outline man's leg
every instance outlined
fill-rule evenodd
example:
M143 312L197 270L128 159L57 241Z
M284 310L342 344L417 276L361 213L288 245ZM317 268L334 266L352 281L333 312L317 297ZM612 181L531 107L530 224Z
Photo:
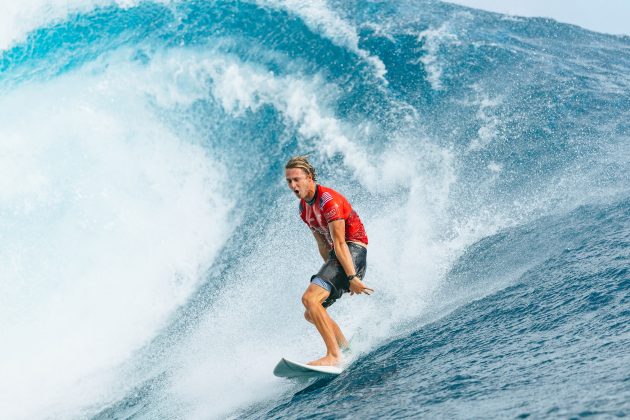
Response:
M335 365L339 363L341 358L339 346L336 336L336 330L341 332L336 324L328 315L322 303L330 294L326 289L314 284L310 284L302 297L302 302L305 307L310 319L315 325L323 339L327 349L327 353L324 357L308 363L312 365Z
M334 321L326 311L326 315L328 316L328 319L331 324L336 340L338 344L341 349L345 349L349 347L348 342L337 323ZM307 321L314 324L314 321L310 318L309 311L305 310L304 316Z

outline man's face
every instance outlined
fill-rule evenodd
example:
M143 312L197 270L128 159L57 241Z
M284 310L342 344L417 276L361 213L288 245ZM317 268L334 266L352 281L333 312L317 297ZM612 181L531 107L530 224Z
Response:
M308 195L310 186L313 181L310 175L307 174L303 169L299 168L290 168L285 170L285 174L287 183L289 187L294 193L297 197L301 199L305 199Z

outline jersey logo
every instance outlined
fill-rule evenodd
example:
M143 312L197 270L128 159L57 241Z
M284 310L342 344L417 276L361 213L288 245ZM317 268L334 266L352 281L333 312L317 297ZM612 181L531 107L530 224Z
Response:
M334 207L333 209L326 213L324 215L326 219L327 220L328 220L337 215L337 207Z
M332 195L328 192L324 192L321 197L320 205L320 209L324 209L322 208L326 205L325 204L334 199L333 198Z

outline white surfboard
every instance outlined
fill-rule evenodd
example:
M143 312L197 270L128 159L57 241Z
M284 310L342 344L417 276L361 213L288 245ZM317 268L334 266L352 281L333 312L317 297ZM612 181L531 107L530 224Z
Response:
M275 367L273 372L275 376L286 378L306 378L329 377L338 375L343 372L342 368L334 366L314 366L301 363L282 358Z

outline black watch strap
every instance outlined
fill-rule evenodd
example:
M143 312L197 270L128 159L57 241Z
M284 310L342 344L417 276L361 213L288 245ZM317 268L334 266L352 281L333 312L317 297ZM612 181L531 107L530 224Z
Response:
M350 281L354 278L359 278L360 280L360 278L357 274L353 274L348 276L347 275L347 280Z

